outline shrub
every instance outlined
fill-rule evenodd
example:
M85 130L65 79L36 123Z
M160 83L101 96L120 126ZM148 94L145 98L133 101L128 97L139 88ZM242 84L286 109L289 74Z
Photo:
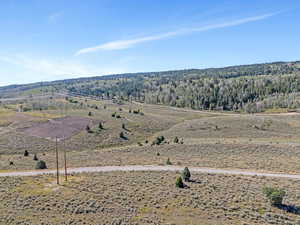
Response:
M9 165L14 165L14 163L15 162L11 161L10 160Z
M184 188L184 184L181 177L178 177L176 180L176 187L180 188Z
M116 118L121 118L121 116L120 115L116 115Z
M41 160L37 162L35 169L47 169L47 167L45 161Z
M29 152L26 150L25 149L24 154L25 157L29 156Z
M122 126L123 127L121 128L126 130L125 124L123 122Z
M112 117L116 117L116 112L113 112L115 113L112 113L111 117L112 115Z
M164 136L160 136L159 138L158 136L158 141L159 139L161 143L162 142L166 139L165 138Z
M263 192L269 200L272 206L281 206L282 204L283 198L284 198L286 194L284 190L283 189L279 189L271 187L264 187L263 190Z
M119 137L123 139L127 139L122 131L121 133L120 131Z
M33 160L37 161L38 159L37 155L35 153L33 159Z
M100 130L104 129L102 123L100 122L98 126L98 127Z
M157 152L157 156L160 156L160 154L161 153Z
M91 126L87 125L86 130L88 133L93 133L93 132L90 127Z
M188 168L189 167L185 167L182 173L182 177L184 180L185 181L189 181L191 176L191 174Z
M160 136L158 137L154 140L152 144L154 145L158 145L162 144L165 140L165 137L164 136Z
M172 163L168 157L166 164L168 165L172 165Z
M174 138L174 143L179 143L179 140L177 136Z
M139 147L140 146L142 146L144 145L140 142L138 142Z
M90 112L89 111L88 116L92 116L92 112Z

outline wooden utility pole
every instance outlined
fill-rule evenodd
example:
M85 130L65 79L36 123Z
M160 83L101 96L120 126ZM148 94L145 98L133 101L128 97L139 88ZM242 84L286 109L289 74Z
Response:
M64 159L65 173L65 181L67 181L67 164L66 153L65 138L65 136L63 141L64 143Z
M56 152L56 164L57 174L56 172L57 178L57 184L59 184L59 172L58 157L58 141L56 136L56 148L55 146Z

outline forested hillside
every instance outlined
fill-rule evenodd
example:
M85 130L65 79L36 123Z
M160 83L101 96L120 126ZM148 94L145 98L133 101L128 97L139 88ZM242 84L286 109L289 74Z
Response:
M104 76L66 80L26 85L4 87L0 88L0 97L8 96L14 93L39 93L65 91L82 95L91 95L106 99L117 98L126 101L137 101L154 104L161 104L179 107L187 107L195 109L226 110L257 112L270 108L300 108L300 62L275 62L277 63L259 64L228 67L224 68L198 69L158 72L127 74Z

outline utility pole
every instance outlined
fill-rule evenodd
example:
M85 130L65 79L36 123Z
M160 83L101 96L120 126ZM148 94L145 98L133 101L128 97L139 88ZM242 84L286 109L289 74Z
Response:
M56 172L57 178L57 183L59 186L59 172L58 157L58 141L56 136L56 148L55 146L56 152L56 164L57 174Z
M67 164L66 153L65 138L65 136L63 141L64 143L64 159L65 173L65 181L67 181Z

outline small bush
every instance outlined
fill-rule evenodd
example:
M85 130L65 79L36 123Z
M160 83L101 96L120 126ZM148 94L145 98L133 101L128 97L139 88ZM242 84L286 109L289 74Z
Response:
M279 189L271 187L264 187L263 190L263 192L265 195L269 200L272 206L281 206L282 204L283 198L285 197L286 193L283 189Z
M92 116L92 112L90 112L89 111L88 116Z
M168 158L166 162L167 165L172 165L172 163L169 158Z
M123 139L127 139L127 138L123 132L120 132L119 137Z
M38 159L37 155L35 153L33 159L33 160L37 161Z
M160 136L158 137L153 141L152 145L158 145L162 144L165 140L165 137L164 136Z
M15 162L11 161L10 160L9 165L14 165L14 163Z
M140 146L142 146L144 145L140 142L138 142L139 147Z
M112 115L112 117L116 117L116 112L113 112L115 113L112 113L111 117Z
M24 152L24 157L28 157L29 155L29 153L26 149Z
M182 173L182 177L184 180L185 181L189 181L191 176L191 174L188 168L189 167L185 167Z
M184 184L181 177L178 177L176 180L176 187L180 188L184 188Z
M90 127L91 126L87 125L86 130L88 133L93 133L93 132Z
M177 143L175 144L179 143L179 140L177 136L174 138L174 143Z
M126 130L125 124L123 122L122 126L123 127L121 128Z
M41 160L37 162L35 169L47 169L47 167L45 161Z
M121 118L121 115L116 115L116 118Z

